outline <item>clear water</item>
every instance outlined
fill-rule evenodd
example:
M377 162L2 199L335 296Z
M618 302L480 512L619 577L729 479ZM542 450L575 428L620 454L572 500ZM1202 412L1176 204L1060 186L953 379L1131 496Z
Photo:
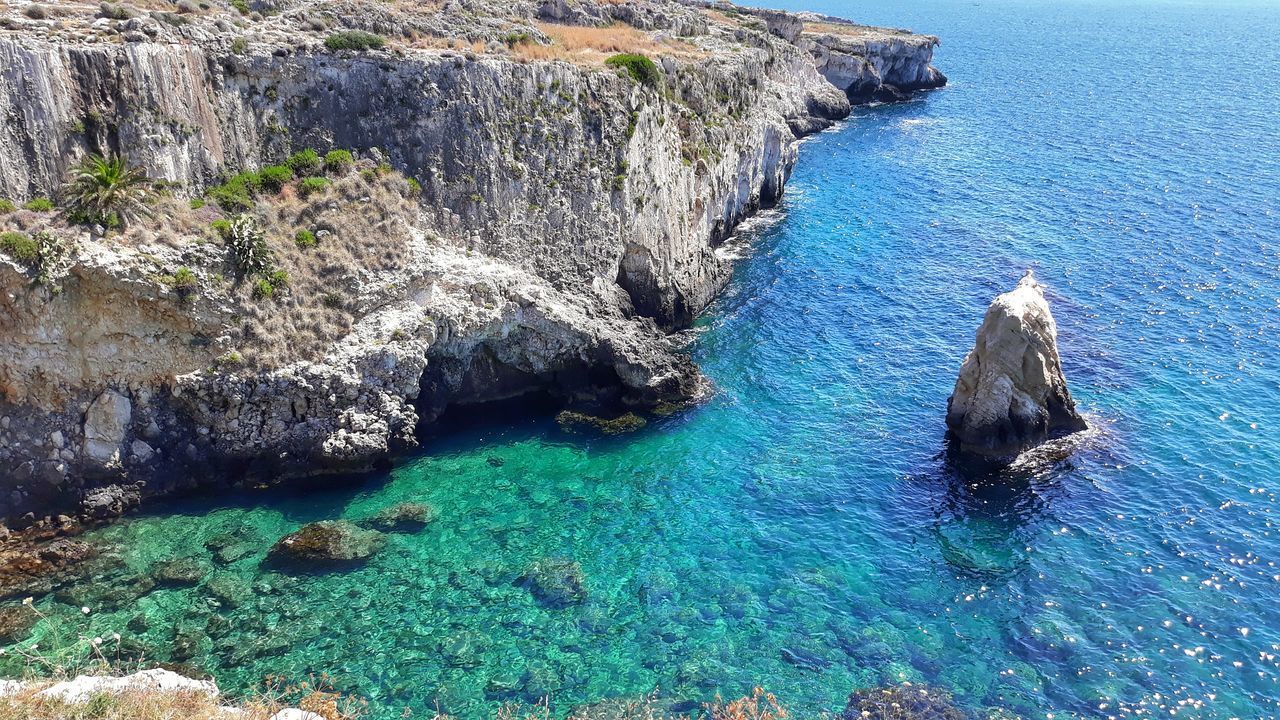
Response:
M910 679L947 687L966 708L1007 707L1027 717L1275 718L1280 697L1280 539L1277 535L1280 380L1280 84L1280 7L1266 2L872 2L855 6L798 0L802 6L943 35L938 61L953 85L916 103L860 110L844 126L808 141L783 206L741 237L752 249L728 292L706 316L694 352L720 390L708 404L621 437L563 433L549 418L456 430L386 474L352 486L193 500L98 531L96 539L120 545L134 573L163 558L192 554L214 567L204 540L227 529L256 528L251 554L217 570L248 584L238 609L213 604L207 588L156 590L114 609L106 600L83 620L92 634L123 633L164 658L179 631L188 654L234 692L255 686L265 674L331 673L338 687L368 696L381 717L439 708L477 718L504 700L549 695L558 711L590 699L660 690L669 698L704 700L765 684L802 716L840 707L850 689ZM942 454L945 399L986 303L1028 267L1050 286L1069 381L1097 428L1068 458L1028 464L996 478L962 476ZM421 534L394 536L365 569L289 580L263 573L260 562L270 541L312 519L360 518L404 499L432 503L441 516ZM591 593L585 605L543 608L515 580L528 564L548 556L580 561ZM75 616L79 608L43 597L44 609ZM784 660L783 649L811 660L805 668Z

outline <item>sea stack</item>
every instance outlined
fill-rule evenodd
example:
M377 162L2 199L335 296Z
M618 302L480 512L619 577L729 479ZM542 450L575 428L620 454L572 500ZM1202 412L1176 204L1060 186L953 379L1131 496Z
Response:
M1086 429L1086 424L1075 408L1061 367L1056 337L1056 326L1041 286L1028 269L1014 290L997 296L986 312L974 346L965 359L948 406L946 422L961 451L999 458L1010 458L1050 438Z

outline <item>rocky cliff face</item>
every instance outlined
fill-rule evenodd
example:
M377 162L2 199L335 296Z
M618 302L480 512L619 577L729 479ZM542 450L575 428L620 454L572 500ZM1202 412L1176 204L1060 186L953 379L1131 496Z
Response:
M933 39L789 15L644 0L617 4L564 1L483 6L449 2L435 9L381 2L282 2L244 18L216 8L185 15L155 13L55 3L44 20L11 9L0 25L0 196L19 201L56 192L70 165L89 150L121 151L180 196L197 197L223 175L276 162L304 147L353 149L371 165L388 166L420 183L418 204L359 220L392 262L345 258L330 274L345 299L339 334L312 343L301 310L276 323L243 320L261 311L231 289L204 288L194 303L183 303L162 279L180 266L220 278L226 250L196 230L110 235L65 229L73 250L55 292L1 253L0 465L14 469L0 481L0 515L20 515L86 496L91 512L114 513L138 496L190 485L210 474L240 478L361 467L412 441L414 428L451 404L483 402L546 389L564 398L650 405L694 397L702 381L668 332L688 325L724 284L730 267L717 249L741 218L778 198L796 159L796 138L843 117L870 86L930 87ZM335 238L354 232L340 214L387 195L385 187L351 184L325 209ZM345 28L390 36L387 50L329 51L322 39ZM660 77L644 82L601 61L622 48L654 57ZM264 338L296 351L241 368L225 361ZM45 222L20 211L0 223L24 227ZM844 66L866 65L846 86ZM304 306L306 290L295 288L290 304Z
M963 450L998 457L1013 456L1052 437L1085 429L1085 422L1077 412L1062 371L1057 345L1056 327L1042 289L1028 270L1015 289L996 298L986 312L973 349L964 360L953 394L949 400L946 422Z

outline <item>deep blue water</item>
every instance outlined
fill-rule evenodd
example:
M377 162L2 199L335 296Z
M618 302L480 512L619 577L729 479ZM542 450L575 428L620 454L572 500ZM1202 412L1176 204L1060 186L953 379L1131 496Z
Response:
M479 717L505 700L549 696L557 711L592 698L648 692L701 701L766 685L803 718L840 707L850 689L909 680L947 688L969 710L1004 706L1027 718L1102 717L1275 718L1280 700L1280 540L1275 529L1280 470L1280 207L1280 6L1229 2L796 2L792 5L942 35L937 61L952 85L910 104L862 109L838 128L807 141L783 203L739 235L749 252L726 295L706 314L693 350L719 391L707 404L619 438L565 433L547 418L450 433L390 473L359 486L299 494L284 489L233 501L196 500L112 526L96 537L122 543L137 573L158 559L189 554L216 568L204 541L231 528L258 538L252 553L215 572L246 584L238 608L211 603L208 588L155 590L134 603L93 609L90 631L104 635L143 615L131 633L163 656L184 631L193 657L233 692L253 687L264 674L327 671L389 718L401 707ZM943 416L954 377L990 297L1012 286L1028 266L1049 286L1068 382L1096 429L1066 459L1029 463L995 478L962 475L944 456ZM419 535L396 535L366 569L294 581L264 573L258 564L271 540L311 519L359 518L406 498L431 502L441 517ZM562 609L541 606L514 579L544 556L578 560L587 578L589 601ZM783 650L810 658L809 669L784 660Z

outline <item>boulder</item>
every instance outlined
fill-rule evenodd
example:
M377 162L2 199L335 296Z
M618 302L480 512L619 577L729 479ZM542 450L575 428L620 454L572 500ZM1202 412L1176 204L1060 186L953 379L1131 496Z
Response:
M309 524L280 539L269 551L268 559L277 562L317 565L337 565L358 563L366 560L382 548L385 542L384 536L379 532L363 529L347 521L322 521Z
M157 564L152 570L151 575L157 583L170 586L197 585L208 573L208 568L196 559L190 557L168 559Z
M86 411L83 429L84 437L83 448L85 459L103 468L119 465L121 450L132 415L132 405L128 398L113 390L109 389L99 394Z
M529 590L536 600L543 605L557 608L584 602L588 594L586 587L584 574L579 563L568 559L546 558L533 563L517 580L518 585Z
M998 296L988 308L972 349L964 360L950 401L945 421L961 451L996 457L1012 457L1052 437L1083 430L1087 426L1075 408L1060 364L1055 323L1041 287L1029 269L1014 290Z

